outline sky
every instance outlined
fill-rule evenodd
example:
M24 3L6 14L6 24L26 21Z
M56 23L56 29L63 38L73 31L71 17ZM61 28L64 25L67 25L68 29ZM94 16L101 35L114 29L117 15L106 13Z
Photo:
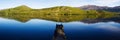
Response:
M11 8L22 5L26 5L32 8L36 9L47 8L57 6L65 6L78 7L85 5L92 5L105 6L113 7L116 6L120 6L120 0L0 0L0 9L4 9Z

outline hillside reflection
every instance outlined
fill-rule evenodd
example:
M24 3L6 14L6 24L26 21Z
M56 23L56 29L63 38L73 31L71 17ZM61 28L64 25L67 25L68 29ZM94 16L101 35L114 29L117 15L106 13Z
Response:
M92 24L92 23L105 22L113 22L120 23L120 17L113 17L111 18L103 18L93 19L89 19L81 20L81 22L86 23Z
M5 15L0 15L0 17L4 18L13 19L24 23L25 22L26 22L32 19L39 19L48 20L56 22L67 22L78 21L86 23L91 23L104 22L108 22L112 21L115 22L120 23L119 19L120 21L120 16L118 15L41 15L37 16L33 15L9 15L3 16Z

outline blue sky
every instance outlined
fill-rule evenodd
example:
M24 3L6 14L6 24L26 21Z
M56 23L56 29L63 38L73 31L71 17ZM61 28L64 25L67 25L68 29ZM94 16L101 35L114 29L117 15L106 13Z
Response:
M119 6L120 4L120 0L0 0L0 9L4 9L18 6L22 5L26 5L32 8L38 8L36 9L45 8L57 6L68 6L77 7L85 5L93 5L104 6L108 6L112 7L115 6Z

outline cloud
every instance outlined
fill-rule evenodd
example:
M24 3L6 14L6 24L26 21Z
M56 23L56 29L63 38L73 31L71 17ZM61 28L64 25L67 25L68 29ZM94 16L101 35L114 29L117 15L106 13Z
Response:
M120 0L96 0L97 2L104 3L112 3L119 2Z
M95 3L99 5L103 5L101 6L106 5L107 6L112 5L110 6L120 5L116 3L120 3L120 0L96 0Z
M66 2L64 1L63 3L66 5L67 2L69 4L67 5L74 6L79 6L88 5L92 5L105 6L110 6L111 7L120 5L120 0L69 0Z
M27 5L33 8L44 8L56 6L68 6L79 7L85 5L92 5L105 6L119 6L120 4L120 0L33 0L35 1L31 0L10 0L12 1L8 0L0 0L0 3L3 5L0 5L1 6L0 9L4 9L9 8L20 5Z

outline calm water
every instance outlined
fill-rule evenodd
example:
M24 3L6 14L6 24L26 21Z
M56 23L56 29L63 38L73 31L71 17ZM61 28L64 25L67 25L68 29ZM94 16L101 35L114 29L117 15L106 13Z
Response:
M12 19L0 18L0 40L49 40L58 39L73 40L120 40L120 23L118 22L108 21L110 22L94 22L96 23L91 22L87 23L89 22L78 21L68 22L60 24L57 23L59 22L47 21L49 20L36 19L32 19L26 22L20 22Z

